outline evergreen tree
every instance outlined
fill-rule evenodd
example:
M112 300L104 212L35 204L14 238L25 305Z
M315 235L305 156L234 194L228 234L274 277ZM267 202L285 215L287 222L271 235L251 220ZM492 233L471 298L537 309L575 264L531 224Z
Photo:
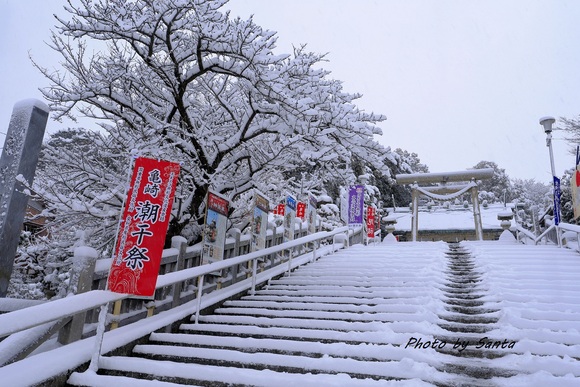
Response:
M511 190L511 185L509 176L506 174L505 169L499 167L496 162L488 161L481 161L472 168L477 169L491 168L494 172L492 178L479 181L478 184L481 197L490 202L503 202L504 198L504 195L508 195Z

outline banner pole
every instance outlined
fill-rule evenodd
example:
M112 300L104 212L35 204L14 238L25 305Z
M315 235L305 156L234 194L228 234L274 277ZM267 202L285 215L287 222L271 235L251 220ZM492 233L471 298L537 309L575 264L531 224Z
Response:
M289 251L288 268L287 274L289 275L291 273L292 265L293 254L294 248L290 248Z
M256 282L257 278L256 279L257 273L257 259L254 259L252 262L252 280L251 293L250 293L252 296L255 295Z
M101 356L103 339L106 327L106 321L108 312L109 302L101 306L98 321L97 329L95 337L95 343L88 371L97 372L99 368L99 361Z
M197 326L199 319L200 310L201 304L201 299L203 290L204 276L205 275L200 275L198 278L198 282L196 298L197 298L196 302L195 323Z

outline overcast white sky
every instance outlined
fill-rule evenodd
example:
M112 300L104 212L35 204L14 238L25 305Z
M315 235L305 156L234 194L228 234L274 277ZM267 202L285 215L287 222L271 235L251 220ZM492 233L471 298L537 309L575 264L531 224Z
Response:
M378 140L384 145L416 152L432 172L463 170L482 160L494 161L513 178L531 178L550 183L549 155L539 118L545 116L574 117L580 114L580 1L572 0L310 0L232 0L225 8L244 18L253 14L255 22L264 28L279 32L278 53L290 52L293 44L307 43L312 52L328 52L327 67L335 78L344 81L345 90L364 94L357 104L363 109L386 115L388 119L380 125L384 133ZM30 98L43 99L36 88L47 86L46 80L29 64L28 52L47 67L57 66L59 58L42 42L48 40L48 31L54 24L53 13L62 13L63 0L0 0L0 80L0 132L6 133L12 108L16 102ZM574 166L574 156L568 153L562 132L555 132L554 152L557 176ZM60 125L52 121L48 125L48 132L54 132Z

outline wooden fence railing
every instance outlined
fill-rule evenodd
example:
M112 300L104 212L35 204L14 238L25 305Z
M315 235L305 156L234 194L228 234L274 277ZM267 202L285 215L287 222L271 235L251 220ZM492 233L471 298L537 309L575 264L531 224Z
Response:
M175 312L175 320L166 316L174 310L182 310L183 306L195 305L188 313L197 315L200 310L240 293L254 290L256 286L274 277L282 274L321 255L350 244L363 242L362 229L338 228L332 231L307 235L306 225L298 225L297 239L283 243L283 229L269 229L266 249L250 253L250 239L235 230L230 233L226 243L226 260L200 266L200 246L187 246L184 239L179 237L173 239L172 247L164 251L154 299L150 300L138 299L104 290L110 260L98 260L92 276L92 290L60 299L32 306L0 315L0 375L14 363L27 361L26 357L42 343L52 339L59 333L60 345L66 345L72 342L91 339L96 329L98 312L102 305L110 304L108 319L109 329L131 327L149 317L163 314L162 324L167 328L184 316ZM80 358L69 360L78 366L91 359ZM80 315L83 322L73 329L71 325L75 317L79 320ZM44 376L40 374L34 376L38 381ZM126 345L120 339L118 345Z
M562 222L556 225L551 221L547 222L548 227L539 235L537 236L517 223L516 224L517 239L522 241L527 239L535 244L548 243L552 243L560 246L564 246L580 252L580 226Z

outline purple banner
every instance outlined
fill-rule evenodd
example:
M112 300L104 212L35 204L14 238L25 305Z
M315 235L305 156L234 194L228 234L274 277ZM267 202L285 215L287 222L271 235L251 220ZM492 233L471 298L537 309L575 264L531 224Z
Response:
M348 221L349 225L363 225L363 217L364 195L364 185L355 185L349 187L348 214Z

